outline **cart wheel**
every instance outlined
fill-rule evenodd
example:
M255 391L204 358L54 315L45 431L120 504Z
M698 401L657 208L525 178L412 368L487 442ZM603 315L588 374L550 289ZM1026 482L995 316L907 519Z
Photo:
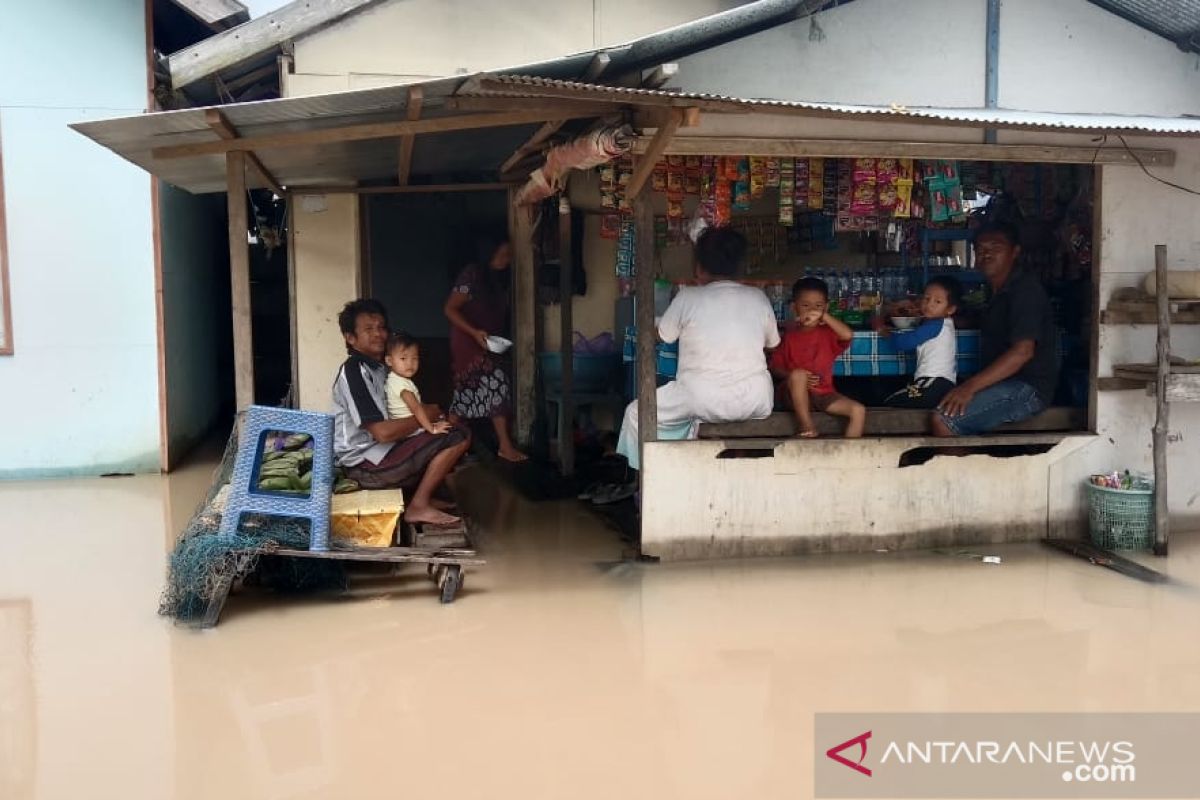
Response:
M446 604L452 603L462 583L462 573L460 565L453 565L446 568L443 582L441 584L441 593L440 597L441 603Z

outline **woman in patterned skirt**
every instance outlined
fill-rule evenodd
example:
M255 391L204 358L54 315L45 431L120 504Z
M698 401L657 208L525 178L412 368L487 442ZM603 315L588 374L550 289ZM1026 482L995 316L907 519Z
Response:
M511 462L525 461L527 457L513 444L509 430L509 421L512 411L511 381L503 358L487 350L487 336L506 335L508 328L510 294L509 281L512 253L509 241L484 239L478 243L476 262L463 269L455 281L444 310L451 324L450 341L455 389L449 411L452 420L491 419L499 442L498 457Z

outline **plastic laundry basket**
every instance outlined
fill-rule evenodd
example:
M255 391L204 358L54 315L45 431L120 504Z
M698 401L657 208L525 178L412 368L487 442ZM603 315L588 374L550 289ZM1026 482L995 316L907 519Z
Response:
M1115 489L1095 485L1089 482L1087 486L1089 510L1089 531L1093 543L1102 548L1113 550L1133 550L1148 549L1152 546L1154 537L1154 488Z

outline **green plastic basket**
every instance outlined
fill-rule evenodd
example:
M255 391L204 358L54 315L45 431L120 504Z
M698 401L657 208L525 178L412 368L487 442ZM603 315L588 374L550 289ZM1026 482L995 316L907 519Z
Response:
M1151 548L1154 538L1154 492L1153 488L1115 489L1095 485L1089 482L1087 486L1089 509L1089 531L1093 543L1102 548L1112 550L1139 550Z

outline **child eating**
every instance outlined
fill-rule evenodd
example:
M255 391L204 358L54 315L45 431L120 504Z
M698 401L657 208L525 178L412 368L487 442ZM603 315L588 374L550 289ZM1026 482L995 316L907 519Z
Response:
M955 385L957 377L957 351L955 325L952 319L961 300L961 285L953 277L934 277L925 287L920 306L923 322L914 329L892 334L892 340L899 351L916 351L917 361L913 379L908 385L889 396L884 404L892 407L915 409L934 409ZM886 336L890 333L884 328L881 333Z
M788 398L796 418L799 438L814 438L819 436L811 414L815 410L847 418L845 438L860 438L863 434L866 412L864 405L838 393L833 385L832 370L835 361L848 347L854 335L849 326L828 314L828 286L823 280L803 277L793 286L792 303L798 325L786 333L779 348L772 353L769 365L772 374L780 380L779 392Z
M389 369L386 385L387 411L389 419L415 418L421 427L411 435L419 435L422 431L432 434L447 434L452 428L449 422L439 419L433 422L430 418L430 410L440 417L436 407L422 404L420 392L413 380L419 368L419 348L416 340L404 333L396 333L391 336L388 342L385 361Z

